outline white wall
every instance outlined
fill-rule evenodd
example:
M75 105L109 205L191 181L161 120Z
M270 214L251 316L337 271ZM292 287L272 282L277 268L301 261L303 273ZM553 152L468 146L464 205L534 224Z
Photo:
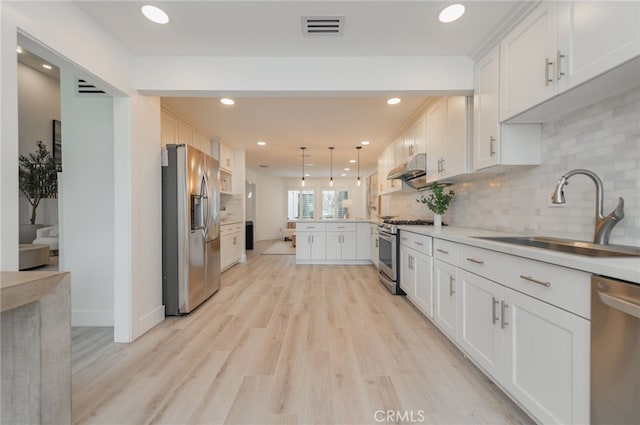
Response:
M227 95L235 93L247 94L283 92L290 96L302 92L306 94L336 92L377 92L384 91L390 94L402 92L429 92L434 95L451 94L470 94L473 89L473 61L467 57L458 56L416 57L395 56L391 57L263 57L184 57L139 57L138 62L136 87L143 93L159 95L167 94L189 96L196 92L223 93Z
M72 326L114 326L114 169L113 100L110 96L100 97L79 97L75 95L75 80L73 75L63 70L61 74L61 105L64 140L62 145L64 162L62 175L62 199L60 269L70 271L72 276Z
M59 81L28 66L18 63L18 102L19 124L19 154L25 154L36 151L36 141L42 141L52 154L53 151L52 126L52 120L60 120L60 90Z
M118 172L113 181L114 187L113 199L115 208L112 277L115 290L115 339L119 342L132 341L144 328L163 320L157 316L158 307L148 307L145 300L153 304L161 295L161 285L152 283L138 287L134 294L134 279L145 279L161 270L161 259L155 255L142 261L131 255L134 249L141 253L152 252L162 245L160 227L153 231L134 232L136 212L148 209L142 202L154 201L149 204L160 204L161 191L149 191L145 184L134 181L134 168L158 167L157 157L144 155L135 156L135 144L134 123L142 128L159 128L159 115L145 113L145 108L135 101L135 57L118 41L107 33L72 2L0 2L0 84L0 151L0 270L18 270L18 203L17 178L18 139L16 49L19 32L23 46L54 64L96 84L110 93L121 97L114 99L114 125L112 129L117 135L114 146L113 163L118 164Z
M625 199L625 217L611 232L611 243L640 246L640 119L640 86L626 93L615 96L543 124L542 165L508 172L502 175L453 186L456 195L443 221L458 226L501 231L563 237L592 241L595 221L595 186L587 176L573 176L565 190L567 201L564 207L548 206L556 182L563 173L576 168L585 168L596 172L604 182L604 215L612 211L619 196ZM415 202L421 193L413 192L383 197L383 214L432 218L431 213L422 205Z
M286 226L286 193L283 179L279 177L275 177L257 170L247 169L247 180L254 182L256 185L256 218L254 222L256 241L275 239L280 238L280 229Z

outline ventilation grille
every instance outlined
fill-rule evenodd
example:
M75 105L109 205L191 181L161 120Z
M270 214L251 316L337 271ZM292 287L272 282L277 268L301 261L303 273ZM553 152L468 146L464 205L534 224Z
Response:
M106 95L105 91L98 88L94 85L82 79L77 79L77 94L84 96L99 96Z
M344 17L333 16L329 17L326 16L318 17L307 16L302 18L303 34L308 35L341 35L343 31Z

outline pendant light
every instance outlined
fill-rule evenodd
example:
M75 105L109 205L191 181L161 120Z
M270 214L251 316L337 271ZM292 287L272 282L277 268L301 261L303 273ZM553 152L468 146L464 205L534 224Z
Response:
M356 147L357 151L357 161L358 167L357 182L357 186L359 187L361 186L360 171L360 151L362 148L362 146L358 146Z
M332 188L334 184L334 181L332 175L332 164L333 150L336 148L332 146L328 148L330 151L330 181L329 183Z
M306 147L300 147L300 148L302 152L302 173L301 186L305 187L305 176L304 159Z

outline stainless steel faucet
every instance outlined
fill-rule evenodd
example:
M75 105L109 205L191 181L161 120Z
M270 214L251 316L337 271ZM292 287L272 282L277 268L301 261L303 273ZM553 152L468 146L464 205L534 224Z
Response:
M564 186L568 184L568 179L572 176L578 174L583 174L591 178L595 184L596 188L596 219L594 235L594 243L604 245L608 245L611 231L616 224L624 218L624 200L620 196L617 206L606 218L603 214L603 184L600 178L594 172L584 169L575 169L564 174L557 183L551 198L552 203L557 204L565 204Z

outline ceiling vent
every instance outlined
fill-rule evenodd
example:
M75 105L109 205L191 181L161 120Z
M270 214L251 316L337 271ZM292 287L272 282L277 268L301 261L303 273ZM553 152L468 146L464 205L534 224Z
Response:
M98 88L94 85L90 83L83 79L77 79L77 94L84 96L99 96L106 95L105 91Z
M302 18L303 35L342 35L343 29L344 17L336 16L306 16Z

